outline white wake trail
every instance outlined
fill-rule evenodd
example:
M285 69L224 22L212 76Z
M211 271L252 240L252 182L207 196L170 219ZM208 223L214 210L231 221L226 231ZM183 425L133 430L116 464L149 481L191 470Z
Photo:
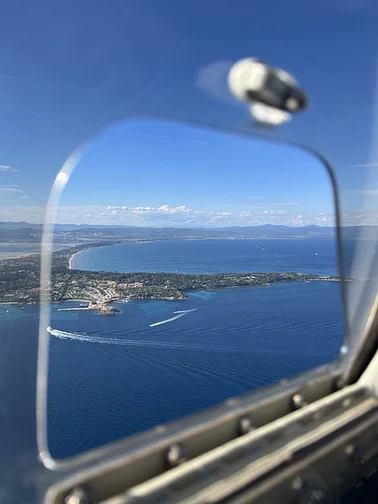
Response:
M210 351L215 349L207 348L207 345L196 344L165 341L157 341L134 339L106 337L95 335L90 335L73 332L68 332L55 329L49 326L46 330L54 337L59 339L83 342L86 343L92 343L139 347L147 347L171 349L186 350L203 350ZM221 348L220 347L219 351L226 350Z
M193 343L166 341L160 341L133 339L108 337L97 335L89 335L85 333L68 332L55 329L49 326L46 330L54 337L58 339L86 343L116 345L138 347L145 347L176 350L190 350L211 352L232 353L244 353L249 352L256 353L257 350L244 347L235 346L234 344L220 346L213 343Z
M178 319L186 315L186 311L185 313L180 313L177 315L171 318L161 321L154 323L149 325L149 327L153 327L168 323Z
M181 314L181 313L183 314L193 312L197 310L197 308L193 309L185 310L178 311L175 311L172 313L177 314Z

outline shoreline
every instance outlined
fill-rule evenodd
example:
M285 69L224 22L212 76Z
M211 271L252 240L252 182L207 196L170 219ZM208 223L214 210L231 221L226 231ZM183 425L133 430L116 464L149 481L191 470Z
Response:
M226 241L243 241L266 240L292 240L296 241L301 240L312 240L316 239L323 240L327 240L331 238L317 238L299 237L293 236L295 237L252 237L236 238L230 237L226 238L222 237L198 238L185 238L169 240L161 239L144 239L128 240L112 243L107 243L106 245L98 246L93 246L89 242L86 247L70 256L68 264L68 269L71 270L77 269L83 271L99 271L97 270L91 270L76 268L72 268L72 261L74 257L82 252L95 248L99 248L112 247L118 245L130 244L130 245L168 242L170 241L174 242L189 241L215 241L219 240ZM118 273L137 273L133 271L121 272L115 271Z
M13 255L9 256L9 255L5 257L1 256L1 251L0 254L0 261L12 260L17 259L21 259L27 257L38 255L40 255L40 252L24 252L26 253L20 252L16 252L14 253L18 255Z
M86 247L76 252L70 256L68 263L68 269L71 270L80 270L80 269L72 267L72 261L75 256L83 252L96 248L102 248L109 247L117 245L121 245L125 243L131 243L129 242L120 242L122 243L116 242L118 243L110 243L103 245L99 246L95 246L95 244L94 243L90 244ZM83 270L80 271L91 271L87 270Z
M179 302L183 302L189 300L192 293L199 292L212 292L228 290L241 290L279 286L283 284L287 285L307 283L317 282L334 283L340 283L342 279L336 280L331 280L325 277L326 278L312 279L303 282L301 281L290 280L283 282L277 282L255 285L224 286L216 288L200 289L202 288L194 289L190 289L184 290L188 297L184 298L164 298L156 297L158 298L134 299L118 299L111 302L105 302L109 307L114 303L124 304L134 302L166 301ZM93 300L83 299L78 299L63 299L59 301L50 301L50 305L56 305L71 302L82 303L86 303L90 304ZM0 305L13 305L18 306L35 305L39 305L40 301L29 303L13 301L10 302L0 301ZM72 309L80 311L81 310L85 311L85 308L76 307L72 307L62 310L65 311L69 311ZM94 306L93 308L94 312L98 307Z
M93 248L107 247L129 243L151 243L151 241L142 240L137 242L88 242L73 249L67 248L62 251L56 251L53 255L53 260L56 267L53 280L54 284L51 288L50 303L72 302L74 307L76 303L84 303L100 309L102 304L104 313L106 304L143 300L160 301L179 301L188 299L188 293L204 290L233 289L237 288L266 287L276 283L321 281L341 283L342 279L337 275L291 272L252 272L194 273L161 271L155 272L93 271L74 266L74 258L77 254ZM40 287L36 273L39 269L36 259L25 260L26 273L30 272L32 282L26 286L23 276L22 259L13 261L10 278L16 278L10 282L8 290L2 286L2 301L5 305L10 302L16 305L35 304L40 302ZM353 279L345 278L345 282Z
M72 268L72 261L75 256L81 252L83 251L78 251L80 252L77 252L70 256L68 265L68 269L71 270L75 268ZM89 249L85 249L83 250L87 250Z
M68 262L68 270L81 269L79 268L74 268L72 264L73 258L82 252L95 248L100 248L109 247L126 244L136 245L153 243L158 242L166 242L171 241L175 242L186 241L215 241L219 240L224 241L244 241L267 240L275 240L284 241L291 240L295 241L302 240L310 240L317 239L326 240L329 238L313 238L293 236L295 237L227 237L229 238L221 237L197 238L185 238L169 240L161 239L140 239L120 241L112 243L108 243L96 247L95 242L72 245L72 248L78 246L83 246L85 247L70 256ZM41 251L27 252L15 252L16 255L1 257L1 245L0 243L0 261L20 259L32 256L41 255ZM64 250L68 251L71 247L69 246L66 248L55 250L52 252L60 252ZM84 269L83 271L93 271Z

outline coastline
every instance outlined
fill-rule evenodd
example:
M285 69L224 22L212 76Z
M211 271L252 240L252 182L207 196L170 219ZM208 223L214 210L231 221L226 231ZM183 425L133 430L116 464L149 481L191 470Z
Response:
M72 247L77 246L82 246L85 247L70 256L68 262L68 269L71 270L78 268L73 268L72 263L74 257L82 252L95 248L100 248L126 244L146 244L158 242L175 241L216 241L220 240L231 241L243 241L266 240L278 240L282 241L291 240L295 241L302 240L311 240L311 238L296 236L290 237L227 237L229 238L221 237L196 238L191 237L187 238L178 238L170 240L164 239L141 239L129 240L110 242L100 246L96 246L94 242L85 244L78 243L77 245L72 245ZM8 255L5 257L1 257L1 249L0 251L0 261L18 259L30 256L40 255L40 252L14 252L18 255ZM59 252L64 249L58 250L53 252ZM324 240L327 238L319 238ZM70 249L69 245L66 249Z
M68 269L70 270L74 270L77 269L72 267L72 261L75 256L85 251L95 248L103 248L111 246L120 245L126 243L130 243L126 241L125 242L121 242L109 243L99 246L97 246L93 243L88 243L85 247L71 255L68 262Z
M194 289L187 289L185 292L188 297L178 299L170 297L162 298L158 297L145 299L118 299L111 302L99 303L108 305L110 308L113 303L120 304L131 303L137 301L149 302L152 301L165 301L184 302L190 299L190 294L203 291L206 292L211 292L231 290L237 290L258 289L277 286L283 284L290 285L300 283L310 283L314 281L329 283L337 283L341 280L330 280L325 278L323 279L315 279L304 282L291 281L283 282L278 282L256 285L246 285L224 286L216 288L200 289L202 288ZM64 299L57 301L50 301L50 306L66 303L86 303L90 304L93 300L83 299L73 299ZM30 302L4 301L0 301L0 305L27 306L39 305L40 301ZM72 307L58 311L86 311L87 308L73 307ZM98 310L98 304L89 309L94 311Z
M74 257L78 254L83 251L83 250L81 251L77 252L70 256L69 260L68 269L71 270L75 268L72 268L72 261ZM84 249L84 250L88 250L89 249Z
M337 275L322 275L310 273L284 272L184 273L159 271L155 272L142 272L94 271L83 269L73 264L75 255L93 248L108 247L128 243L151 243L150 239L138 241L88 242L73 249L67 248L53 253L54 268L53 273L53 284L51 290L51 304L58 302L84 303L90 305L90 309L98 309L106 312L111 303L122 303L134 300L154 300L177 301L188 299L188 293L200 290L235 289L239 288L266 287L279 282L307 282L314 281L339 282L343 280ZM20 261L9 259L9 269L2 263L10 278L8 288L2 286L1 301L8 305L7 300L17 305L38 303L40 286L38 281L39 261L35 259ZM25 277L28 272L31 279L26 283ZM71 309L77 308L71 305ZM354 279L343 279L349 281Z

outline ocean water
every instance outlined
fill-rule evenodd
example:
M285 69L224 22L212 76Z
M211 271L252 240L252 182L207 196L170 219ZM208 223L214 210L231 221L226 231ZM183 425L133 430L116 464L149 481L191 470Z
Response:
M231 240L224 240L159 241L143 243L130 243L87 250L75 255L72 261L72 268L100 271L120 271L125 272L134 271L143 271L152 272L157 271L187 273L252 272L273 272L297 271L302 273L331 274L337 273L336 258L336 248L333 240L284 240L280 239L258 240Z
M330 361L337 356L343 340L343 328L339 284L327 282L294 283L263 287L194 292L186 302L146 301L117 304L122 313L114 317L104 317L91 312L58 312L59 304L52 307L48 413L48 432L50 448L56 458L66 457L208 407L235 395L241 394ZM86 251L74 257L74 266L91 269L127 271L185 271L190 273L221 271L294 271L327 274L337 273L334 246L331 241L299 240L227 240L219 241L157 242L109 247ZM5 329L3 364L9 367L9 378L4 393L12 395L22 381L11 369L12 356L23 353L23 345L32 356L37 334L38 306L27 306L24 311L15 305L0 316L0 330ZM27 355L22 355L23 374L34 374L27 366ZM35 392L24 400L31 408ZM170 319L175 320L153 327L149 325ZM78 304L70 301L66 306Z

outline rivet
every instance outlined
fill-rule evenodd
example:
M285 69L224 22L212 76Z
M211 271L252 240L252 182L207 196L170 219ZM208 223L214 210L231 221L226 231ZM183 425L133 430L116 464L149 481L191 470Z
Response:
M72 489L67 495L64 500L65 504L89 504L89 501L88 494L83 488L79 487Z
M351 402L351 399L349 398L347 398L343 400L342 405L343 407L347 407L350 406Z
M286 107L290 110L296 110L299 106L298 101L294 98L288 98L285 103Z
M299 394L295 394L292 398L292 402L294 409L299 409L303 407L307 404L304 400L303 397Z
M181 445L177 444L173 444L167 449L166 456L166 461L169 467L171 468L176 467L186 461L187 459L185 455L184 450Z
M346 345L342 345L340 349L340 353L344 355L348 353L348 347Z
M248 417L242 417L239 421L238 431L239 435L243 435L248 433L255 429L251 421Z

